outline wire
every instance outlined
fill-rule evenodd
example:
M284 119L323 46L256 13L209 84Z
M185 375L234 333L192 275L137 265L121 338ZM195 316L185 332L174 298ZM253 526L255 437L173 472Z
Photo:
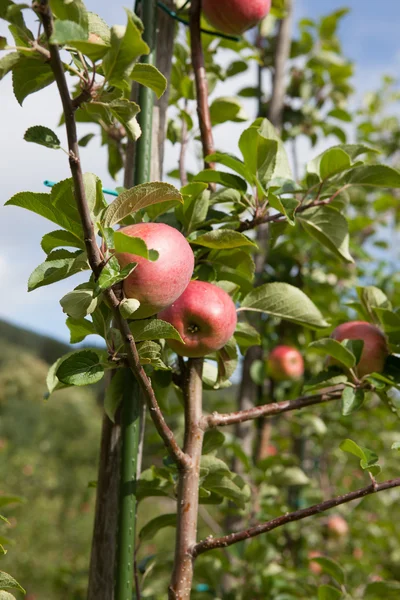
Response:
M119 194L117 191L108 189L106 188L102 188L102 192L109 195L115 196L115 197L119 195ZM50 187L54 187L56 184L57 183L49 180L45 180L43 183L45 186Z
M186 26L189 26L189 22L181 17L174 11L170 10L168 6L165 5L162 1L158 0L157 4L163 11L167 13L170 17ZM224 34L219 32L201 28L200 31L209 35L233 41L240 41L240 37ZM185 6L189 3L187 1L184 6ZM181 10L185 7L181 7L183 8L179 10Z

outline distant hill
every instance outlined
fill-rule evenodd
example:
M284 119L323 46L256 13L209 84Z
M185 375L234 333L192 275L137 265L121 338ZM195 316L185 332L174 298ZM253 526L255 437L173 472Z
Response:
M31 352L49 364L51 364L61 356L66 353L72 351L69 345L48 336L42 335L25 328L19 327L6 321L0 319L0 342L6 342L15 346L19 346L25 350Z

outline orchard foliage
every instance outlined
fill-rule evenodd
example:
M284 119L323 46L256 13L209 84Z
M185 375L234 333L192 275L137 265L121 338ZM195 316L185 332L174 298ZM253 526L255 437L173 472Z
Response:
M236 304L239 318L236 330L224 348L207 356L203 376L207 413L235 408L229 393L241 357L252 346L261 345L265 357L278 342L302 349L307 367L304 380L270 385L264 359L253 362L251 374L259 390L259 404L319 391L331 386L343 385L341 413L333 402L320 409L309 409L275 423L270 441L276 453L265 447L248 457L231 431L226 436L214 428L206 433L201 464L199 496L206 522L209 509L218 525L238 514L246 526L319 501L336 490L346 492L356 478L396 473L396 420L400 415L398 392L400 384L400 318L397 310L400 290L387 262L376 264L377 251L387 249L387 226L397 222L397 195L400 188L400 173L395 167L394 129L398 137L398 121L383 115L379 96L369 98L367 106L356 113L357 142L347 141L347 129L354 119L348 108L353 67L342 55L336 31L345 9L317 21L307 20L299 24L299 37L293 41L282 139L266 117L268 106L265 89L242 88L234 98L217 95L220 83L244 73L253 59L266 68L273 67L274 21L268 17L255 44L246 38L236 42L205 34L203 38L207 76L212 96L210 111L214 127L228 121L245 123L235 149L228 153L221 149L204 158L209 167L190 174L184 167L168 175L184 179L179 187L161 181L119 190L119 197L107 204L98 175L85 172L83 182L91 218L102 247L104 266L96 279L91 272L72 178L57 183L49 193L21 191L6 202L41 215L57 227L40 240L46 258L29 276L29 292L87 271L87 280L60 299L73 345L95 333L102 344L71 351L53 364L47 376L48 392L100 382L107 371L116 372L105 398L105 411L113 420L122 399L122 369L127 364L123 338L113 322L106 291L119 288L136 266L134 262L121 269L114 252L127 252L155 262L158 254L138 238L124 236L115 227L150 221L172 225L185 235L196 257L194 278L216 284L228 292ZM168 82L155 67L137 61L150 50L142 38L143 28L137 16L127 9L127 25L109 28L100 17L87 11L81 1L50 1L55 20L51 42L63 48L62 69L71 76L76 121L96 124L108 149L108 170L115 178L123 166L127 140L137 140L141 133L136 117L141 108L129 98L133 80L162 96ZM272 597L280 600L298 598L377 598L398 591L398 583L371 582L359 574L351 557L345 569L327 556L313 559L325 575L312 577L304 562L309 547L338 557L341 543L321 538L322 518L309 521L307 527L293 523L282 533L259 537L220 553L203 554L197 562L196 584L205 585L211 597L222 597L222 574L238 580L239 588L250 588L254 598ZM181 434L182 416L178 361L166 340L182 341L175 327L158 318L133 320L139 303L133 298L121 301L120 312L128 321L139 355L164 411L172 416ZM9 23L10 38L1 42L7 52L0 60L0 77L11 73L17 102L55 82L46 38L29 30L23 16L26 5L1 1L0 17ZM180 143L185 135L197 140L198 130L194 118L195 89L187 35L181 34L176 41L170 87L169 143ZM328 337L336 324L356 317L379 326L387 336L390 352L383 371L356 378L353 371L361 356L362 342L336 341ZM155 464L148 463L136 487L139 501L151 497L175 499L178 470L149 432ZM144 598L164 598L172 560L172 543L168 538L167 551L139 555ZM310 160L302 174L293 173L284 142L305 135L312 144L333 134L340 141ZM368 524L379 518L383 529L390 528L391 491L374 514L375 497L362 506L371 535L378 531ZM381 535L377 543L388 557L381 569L385 578L400 579L395 566L400 550L393 537ZM163 528L176 526L176 512L156 516L139 531L141 549ZM46 124L29 127L24 139L59 151L58 136ZM260 116L250 119L240 104L239 96L260 98ZM267 247L258 248L254 230L268 222ZM267 255L265 266L255 279L255 257L261 251ZM353 545L365 523L352 521ZM235 58L223 68L218 60L223 52ZM240 598L233 585L223 598ZM95 133L80 138L80 146L87 145ZM228 466L235 458L240 467L238 474ZM326 366L333 357L337 366ZM381 436L370 435L374 428Z

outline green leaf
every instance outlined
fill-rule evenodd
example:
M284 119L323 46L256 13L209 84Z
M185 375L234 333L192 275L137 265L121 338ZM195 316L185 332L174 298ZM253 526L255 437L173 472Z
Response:
M162 369L167 369L166 365L162 362L161 357L161 345L153 341L144 341L138 345L138 351L141 364L152 364L152 365Z
M72 21L76 23L86 30L88 29L88 14L82 0L50 0L50 6L53 13L58 19Z
M329 206L324 206L310 208L303 212L298 214L297 217L308 234L324 246L341 259L348 263L353 263L354 261L349 251L349 240L348 225L346 219L335 209Z
M142 541L151 539L157 534L160 529L167 527L176 527L177 521L177 517L176 513L172 513L168 514L164 514L154 518L147 523L142 528L139 533L139 539Z
M396 581L380 581L378 582L369 583L366 587L364 593L364 597L373 600L382 600L382 598L389 599L398 599L400 592L400 582Z
M226 153L216 152L212 154L207 156L205 160L210 163L218 163L223 165L231 169L240 175L244 179L247 181L252 181L251 173L244 163L244 162L232 155Z
M41 246L45 253L48 254L54 250L61 247L71 247L80 249L85 250L85 245L83 241L78 237L74 234L68 231L62 230L57 230L44 235L41 241Z
M132 262L125 266L121 270L117 260L114 256L105 264L97 281L98 288L101 290L104 290L109 288L123 280L131 274L136 267L138 263Z
M62 250L57 250L50 254L46 261L38 266L31 274L28 281L28 291L32 291L40 287L60 281L73 275L89 268L87 257L85 252L70 253ZM62 252L67 254L59 258L51 258Z
M234 337L233 337L217 352L218 372L218 376L216 384L219 387L229 380L232 376L236 370L238 363L237 345Z
M27 96L44 88L54 82L54 75L50 65L39 58L21 56L18 61L14 65L12 70L13 82L13 88L15 96L21 106Z
M56 372L56 376L60 382L68 385L83 386L96 383L101 380L104 375L104 367L102 363L104 353L91 350L76 351L68 357L61 363Z
M224 445L225 439L225 435L220 431L216 429L211 429L206 431L204 438L202 451L203 455L208 454L219 448Z
M211 169L205 169L196 175L193 179L193 181L200 181L208 183L215 183L224 186L224 187L236 189L244 193L247 189L247 183L242 178L230 173L228 173Z
M358 286L356 290L362 306L363 308L372 320L377 320L373 317L375 317L375 309L378 308L387 309L391 310L392 306L387 297L380 289L374 286L368 286L364 287Z
M329 574L332 578L336 580L339 585L345 585L345 574L341 566L335 561L329 558L320 556L322 557L317 557L310 559L320 565L325 573Z
M140 137L141 133L140 127L135 117L140 110L139 105L132 101L122 98L121 99L117 99L106 105L111 114L123 125L129 138L135 141Z
M309 348L318 353L324 355L328 355L334 358L342 364L349 368L353 368L356 364L356 360L354 355L339 342L331 338L324 338L309 344Z
M117 252L120 252L132 254L136 256L139 256L151 261L155 261L159 258L159 253L153 249L148 250L146 243L141 238L129 236L123 233L117 231L114 235L114 247Z
M341 172L350 168L351 164L351 160L348 154L339 148L331 148L323 154L321 159L320 166L320 176L322 180L327 179Z
M181 192L184 196L184 204L176 207L175 212L178 219L183 225L187 233L190 233L203 224L206 219L209 207L210 192L202 187L207 184L198 182L200 183L192 183L185 187L193 186L192 188L196 186L200 187L200 192L194 191L193 195L186 195L186 190L182 187Z
M0 591L0 600L16 600L15 596L8 592L4 591Z
M53 33L50 39L51 44L65 45L73 41L87 41L88 37L87 29L85 29L80 25L74 21L64 20L59 20L57 19L54 23Z
M184 202L181 193L171 184L159 182L148 183L140 184L120 194L108 207L104 215L104 227L110 227L119 222L128 216L148 206L159 203L175 201Z
M363 389L359 388L355 389L351 387L345 387L343 391L342 398L342 415L347 416L358 410L362 406L364 399L365 394Z
M316 375L308 380L305 384L303 388L305 392L314 391L328 387L335 386L347 382L347 375L343 373L341 369L335 366L332 366L320 372Z
M25 594L27 592L20 585L12 576L7 573L3 572L5 571L0 571L0 590L11 589L16 589L20 591Z
M0 80L11 71L18 62L20 60L21 54L17 52L11 52L0 58Z
M306 326L312 328L324 328L329 326L323 317L319 310L309 298L299 289L286 283L275 282L273 283L268 283L256 288L245 297L239 310L248 310L261 312Z
M391 447L392 450L396 450L400 451L400 442L394 442Z
M153 90L159 99L164 93L167 86L167 81L163 74L154 66L150 64L137 63L130 74L131 79Z
M339 589L332 587L333 586L323 584L323 585L319 586L318 589L318 600L339 600L343 597L342 593Z
M260 333L251 325L245 322L238 322L234 335L237 343L242 352L248 348L252 346L261 345L261 340Z
M360 166L353 169L344 175L343 182L352 185L357 185L379 187L400 188L400 172L386 165L367 165L365 166Z
M125 369L118 369L112 373L111 381L107 386L105 394L104 407L105 412L111 421L115 423L115 414L122 401L126 382L126 376Z
M257 247L255 243L243 234L234 230L222 229L214 230L201 235L194 239L190 239L190 243L218 250L223 249L231 249L246 246L253 246Z
M380 474L381 468L378 464L379 458L376 453L364 447L359 446L357 443L350 439L346 439L339 446L342 451L350 453L360 458L360 465L363 470L370 471L372 475Z
M72 344L79 343L85 339L89 335L95 334L96 332L95 328L92 322L84 318L77 318L67 317L66 324L70 332L70 343Z
M328 113L328 116L330 116L339 120L346 122L351 122L352 120L352 116L346 111L340 108L335 108Z
M18 496L4 495L0 495L0 508L7 506L11 504L19 504L24 503L26 502L25 498Z
M124 298L121 302L119 306L119 308L120 312L123 317L123 318L128 319L132 318L132 315L137 311L140 306L140 302L136 299L132 298L133 299Z
M30 142L36 143L53 149L59 149L61 143L59 139L55 133L50 129L46 127L40 126L35 126L28 128L24 135L24 140Z
M295 198L291 197L285 198L281 198L274 194L270 193L269 192L268 197L269 205L287 217L289 224L293 226L295 225L295 212L299 205L300 205L300 201Z
M118 26L111 27L111 48L105 56L102 65L105 78L108 83L117 87L126 87L126 81L132 71L135 61L142 55L147 55L150 51L149 46L142 40L142 34L137 25L133 14L130 10L126 9L128 22L126 27Z
M210 106L210 113L211 121L213 126L229 121L236 122L243 122L249 119L242 105L236 97L220 97L213 100Z
M131 332L136 342L148 340L169 339L174 339L183 343L183 340L177 330L168 322L157 319L150 319L146 320L142 320L131 322L129 325Z

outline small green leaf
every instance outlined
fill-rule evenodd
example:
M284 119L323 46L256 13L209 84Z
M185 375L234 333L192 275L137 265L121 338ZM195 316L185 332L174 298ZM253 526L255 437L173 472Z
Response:
M102 362L103 357L101 352L96 352L92 350L86 350L73 353L61 363L56 372L56 376L60 382L68 385L83 386L96 383L101 380L104 375L104 368Z
M224 445L225 439L225 435L217 429L211 429L206 431L204 438L202 452L204 454L208 454L219 448Z
M82 318L75 318L67 317L66 324L70 332L70 343L72 344L79 343L85 339L89 335L95 334L96 332L94 326L92 322L86 319Z
M54 23L53 32L49 42L52 44L65 45L73 41L81 41L79 40L87 41L88 37L88 33L82 26L77 23L73 21L65 20L61 20L57 19Z
M303 388L305 392L313 391L324 388L339 385L347 381L347 375L343 373L340 367L332 366L327 369L322 371L307 381Z
M223 186L227 188L231 188L236 189L243 193L247 191L247 185L246 181L236 175L229 173L215 170L211 169L205 169L196 175L193 179L193 181L199 181L209 183L215 183Z
M329 558L320 556L322 557L317 557L310 559L315 562L321 566L324 572L328 574L336 580L339 585L345 585L345 574L341 566L335 561Z
M24 503L26 502L25 498L18 496L4 495L0 495L0 508L12 504L19 504Z
M205 160L210 163L218 163L223 165L231 169L241 176L245 180L250 182L252 180L252 176L250 170L246 167L245 163L236 157L226 153L216 152L208 156L207 156Z
M364 401L364 390L360 388L356 389L348 386L344 388L342 396L342 415L347 416L358 410L362 405Z
M0 571L0 588L1 590L10 589L16 589L20 591L25 594L26 592L22 587L12 576L7 573L3 572L5 571Z
M109 288L123 280L131 274L136 267L138 263L130 263L121 270L119 264L115 257L112 257L106 264L103 268L97 282L98 287L101 291Z
M19 52L11 52L0 58L0 80L11 71L20 59L21 55Z
M339 148L331 148L323 154L320 163L320 176L322 180L327 179L351 167L351 161L350 157L346 152Z
M123 396L126 382L126 378L125 369L119 369L112 373L111 380L106 389L104 404L104 408L105 412L111 421L115 423L115 416L116 412L122 401Z
M378 455L374 452L364 447L360 446L350 439L346 439L340 444L340 448L342 451L350 453L360 458L360 465L363 470L370 471L372 475L376 475L380 473L381 468L378 464L379 459Z
M85 246L83 241L79 239L76 235L68 231L62 230L57 230L44 235L41 242L41 246L45 253L48 254L57 248L64 247L71 247L80 249L85 250Z
M298 220L299 220L308 234L315 239L341 259L348 263L353 263L354 261L349 251L349 239L348 224L344 216L331 206L323 206L310 208L297 215Z
M159 99L165 92L167 85L167 81L163 74L154 66L150 64L137 63L130 74L130 78L142 85L148 87L154 91Z
M364 166L360 166L353 169L344 175L343 182L352 185L357 185L377 187L387 187L396 189L400 188L400 172L386 165L366 165Z
M309 348L314 351L324 355L328 355L334 358L342 364L349 368L353 368L356 364L355 356L348 350L339 342L331 338L324 338L309 344Z
M176 527L177 519L176 513L172 513L170 514L166 514L156 517L150 521L140 530L139 535L139 539L142 541L151 539L157 534L160 529L167 527Z
M57 282L89 268L87 257L85 252L69 253L66 251L57 250L50 254L47 260L36 268L29 277L28 284L28 291L32 291L40 287ZM68 253L62 257L57 258L57 253L62 252ZM53 254L56 257L53 259Z
M114 235L114 247L117 252L127 253L142 257L148 260L155 261L159 258L159 254L157 251L152 249L148 250L147 246L144 240L140 238L136 237L128 236L122 232L116 231Z
M54 75L49 63L45 62L40 58L36 58L24 56L20 56L19 60L14 64L12 69L13 89L17 100L21 106L27 96L44 88L54 82Z
M340 590L329 585L324 585L318 586L318 600L340 600L343 596L341 591Z
M190 240L190 243L214 249L231 249L246 246L258 247L254 242L241 233L233 230L223 229L219 229L208 232Z
M236 341L240 348L242 352L246 349L252 346L261 345L261 338L259 333L254 327L249 324L245 322L238 322L234 335Z
M149 319L147 320L142 320L131 322L129 326L136 342L148 340L169 339L174 339L183 343L183 340L177 330L168 322L157 319Z
M122 98L113 101L106 105L107 109L111 112L112 116L123 125L129 138L135 141L140 137L141 133L140 127L135 117L141 109L135 102Z
M210 106L210 113L211 121L213 126L229 121L236 122L243 122L249 119L242 105L236 97L222 97L214 99Z
M104 216L104 227L110 227L119 222L128 216L146 207L158 203L175 201L184 202L181 194L172 184L158 182L140 184L123 192L108 206Z
M256 288L243 299L240 310L249 310L268 314L312 328L324 328L329 326L318 309L310 299L299 289L286 283L275 282L273 283L268 283Z
M119 308L120 312L123 317L123 318L128 319L132 318L132 315L137 311L140 306L140 302L136 299L132 298L133 299L124 298L121 302L119 306Z
M94 293L94 288L88 285L83 284L76 289L64 296L60 301L60 303L63 309L63 312L74 319L79 319L83 318L87 315L93 313L98 304L98 299Z
M88 19L89 15L82 0L50 0L50 6L53 13L57 18L63 21L66 20L75 22L81 27L86 30L88 29Z
M391 447L392 450L396 450L400 451L400 442L394 442Z

